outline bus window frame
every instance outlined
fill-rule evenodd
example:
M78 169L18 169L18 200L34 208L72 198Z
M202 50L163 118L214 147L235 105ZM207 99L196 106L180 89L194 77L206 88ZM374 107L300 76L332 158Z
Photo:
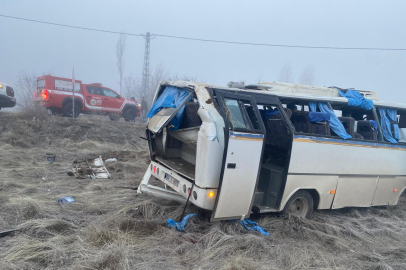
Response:
M398 111L402 111L406 112L406 110L403 108L394 107L390 107L379 105L376 106L374 105L373 109L375 112L377 119L378 117L377 109L381 108L390 109L395 109ZM378 141L378 142L387 144L394 145L394 144L387 141L386 142L384 138L383 137L382 129L381 124L379 119L378 122L377 120L378 124L379 133L382 138L382 141ZM404 145L406 145L406 142L402 142L398 141L397 144ZM399 119L397 119L397 123L399 126ZM405 115L406 117L406 114L404 114ZM398 113L397 115L399 115Z
M222 107L227 110L231 113L226 103L225 104L225 99L236 100L238 103L238 108L240 111L245 125L247 126L247 124L251 125L251 128L246 128L234 127L234 125L232 119L228 119L232 131L249 132L260 133L264 132L260 129L256 129L253 124L245 108L243 111L243 109L240 102L247 101L251 102L249 101L251 100L247 100L243 97L239 97L234 94L233 96L222 96L222 99L221 99L223 103ZM255 109L253 113L257 114ZM251 104L252 107L255 104ZM258 115L255 116L258 117ZM249 121L249 123L246 122ZM260 122L259 125L261 125Z
M295 135L299 135L311 137L319 137L331 139L340 139L344 141L355 141L362 142L379 143L383 143L385 144L390 143L384 140L383 139L381 126L380 121L376 112L376 108L375 104L372 109L372 113L375 121L377 121L378 125L378 139L377 141L364 139L352 138L344 140L344 139L338 136L332 136L310 133L299 132L295 129L293 124L291 120L289 119L288 119L291 126L292 126L293 134ZM322 102L319 100L312 99L306 100L302 99L286 98L282 98L285 100L282 102L289 101L285 104L292 102L298 102L298 103L303 106L301 107L306 106L299 103L318 102ZM327 103L331 109L336 110L331 106L335 103L331 102L321 101ZM388 107L380 106L376 106L378 107L382 108L386 108ZM340 103L336 103L336 104L345 105L345 104ZM406 145L406 143L402 142L402 144ZM380 139L382 136L382 140ZM342 111L341 109L338 110Z

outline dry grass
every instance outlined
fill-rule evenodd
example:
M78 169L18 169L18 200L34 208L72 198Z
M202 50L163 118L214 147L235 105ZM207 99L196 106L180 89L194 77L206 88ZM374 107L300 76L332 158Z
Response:
M37 115L33 122L33 112L18 115L0 116L0 164L2 171L0 182L0 231L13 228L20 229L14 234L0 239L0 269L211 269L382 269L406 269L406 198L402 197L400 206L386 208L348 209L316 212L311 220L305 220L292 217L286 219L271 215L252 217L270 232L270 237L246 231L237 222L222 222L210 223L202 219L192 218L187 226L187 232L180 233L165 226L166 218L179 218L183 208L182 204L138 195L132 190L114 188L118 186L137 186L150 160L145 141L138 138L144 133L142 124L110 121L99 117L77 119L74 124L70 119ZM107 165L114 179L105 180L76 179L67 175L72 160L99 154L104 158L115 157L119 161ZM63 196L72 196L78 201L61 208L55 201ZM56 162L51 164L45 163L45 154L49 152L56 154ZM190 206L188 212L197 212L196 208Z

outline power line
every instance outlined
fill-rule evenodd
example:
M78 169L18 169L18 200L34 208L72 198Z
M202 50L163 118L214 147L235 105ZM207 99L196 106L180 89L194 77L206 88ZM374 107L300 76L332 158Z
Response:
M69 25L56 23L41 21L37 20L29 19L24 18L16 17L5 15L0 14L0 17L2 17L20 20L38 23L47 24L56 26L60 26L65 27L78 29L85 30L101 32L106 33L120 34L124 34L132 36L142 36L142 34L125 33L121 32L113 31L98 29L84 27L76 26Z
M228 44L257 46L272 47L294 48L313 49L318 49L341 50L357 50L380 51L406 51L406 48L390 48L368 47L347 47L325 46L311 46L299 45L277 44L259 43L245 42L231 41L221 40L207 39L186 37L169 35L159 34L155 34L155 36L160 37L178 39L195 41L208 42ZM145 35L130 33L113 31L98 29L76 26L69 25L49 22L29 19L24 18L5 15L0 14L0 17L2 17L20 20L32 22L52 25L72 28L93 31L108 33L120 34L124 34L132 36L143 36Z
M315 49L322 49L345 50L369 50L390 51L406 51L406 48L384 48L362 47L345 47L323 46L314 46L296 45L276 44L258 43L244 42L230 41L218 40L206 39L194 38L175 36L167 35L155 34L155 36L160 37L174 38L179 39L199 41L207 42L224 43L228 44L249 45L257 46L276 47L294 48Z

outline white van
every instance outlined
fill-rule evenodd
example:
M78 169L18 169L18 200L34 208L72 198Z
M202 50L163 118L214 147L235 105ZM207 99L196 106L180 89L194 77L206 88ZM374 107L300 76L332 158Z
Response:
M235 88L216 86L191 82L178 81L174 82L161 82L156 92L146 131L152 161L146 172L138 189L138 193L147 193L164 198L185 201L190 196L190 202L203 209L212 211L211 220L234 219L245 219L252 213L283 212L309 218L314 209L336 209L346 207L367 207L377 205L395 205L406 186L406 145L399 137L399 131L406 127L406 105L379 101L374 92L360 91L363 98L373 100L373 108L368 110L358 107L349 106L348 99L340 96L339 89L269 82ZM386 113L394 114L396 118L389 121Z
M1 108L14 107L16 104L16 100L14 96L14 92L13 88L5 83L0 82L0 110Z

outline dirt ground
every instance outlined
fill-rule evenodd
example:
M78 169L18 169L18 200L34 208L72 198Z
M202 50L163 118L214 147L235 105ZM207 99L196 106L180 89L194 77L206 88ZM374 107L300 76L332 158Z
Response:
M220 222L210 223L205 220L193 218L188 223L185 234L166 227L166 219L178 219L184 206L177 203L136 194L133 190L119 187L137 187L149 163L149 157L146 142L138 137L144 135L143 125L139 123L114 122L98 117L81 117L74 123L69 119L44 115L33 111L9 115L0 113L0 232L11 229L19 231L0 239L0 269L191 269L406 269L406 199L403 195L399 206L362 209L349 209L329 211L316 211L311 219L305 220L292 217L285 218L274 215L266 215L253 218L270 233L269 237L245 230L237 222ZM107 165L113 178L108 180L94 179L78 179L66 175L74 159L98 156L105 158L115 157L119 160ZM56 200L65 196L72 196L78 201L61 207ZM56 153L56 162L50 164L45 161L45 153ZM188 208L189 214L197 211L193 206Z

